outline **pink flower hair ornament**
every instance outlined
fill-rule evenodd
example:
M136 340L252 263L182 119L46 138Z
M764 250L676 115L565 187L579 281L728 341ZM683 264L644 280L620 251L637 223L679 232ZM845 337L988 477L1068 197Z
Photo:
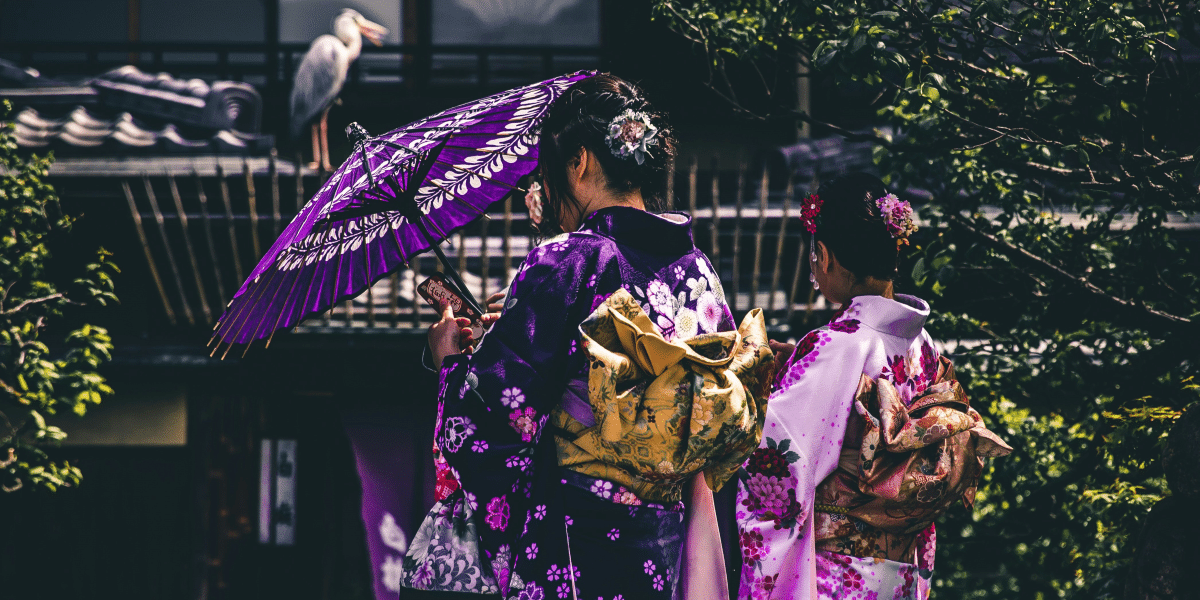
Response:
M534 181L530 186L526 193L524 199L531 219L535 225L540 225L543 217L543 208L542 187L540 183Z
M894 194L890 193L876 200L876 204L892 238L897 240L897 246L909 243L908 238L912 233L916 232L918 228L913 219L913 210L909 202L900 200Z

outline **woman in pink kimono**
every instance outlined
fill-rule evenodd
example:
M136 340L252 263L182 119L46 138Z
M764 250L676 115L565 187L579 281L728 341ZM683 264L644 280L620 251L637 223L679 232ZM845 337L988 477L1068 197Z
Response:
M910 205L887 192L878 177L855 173L831 181L805 200L801 220L810 234L812 280L829 301L844 306L827 325L805 335L781 366L768 405L762 443L747 462L738 490L737 517L743 563L739 598L903 600L927 598L933 563L934 519L960 498L970 504L985 455L1004 455L1006 446L987 431L957 384L949 361L940 357L923 326L931 310L920 298L893 293L899 250L916 228Z

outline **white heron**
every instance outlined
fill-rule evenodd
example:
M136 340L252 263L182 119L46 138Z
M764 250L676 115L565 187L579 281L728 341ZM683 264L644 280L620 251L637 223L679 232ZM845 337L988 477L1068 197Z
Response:
M319 164L327 171L333 170L329 158L327 117L329 110L343 87L351 64L361 53L364 37L377 46L382 45L382 38L389 32L386 28L368 20L355 10L345 8L333 21L333 35L321 35L313 41L296 71L290 99L290 122L292 138L298 141L305 126L310 124L314 160L312 166Z

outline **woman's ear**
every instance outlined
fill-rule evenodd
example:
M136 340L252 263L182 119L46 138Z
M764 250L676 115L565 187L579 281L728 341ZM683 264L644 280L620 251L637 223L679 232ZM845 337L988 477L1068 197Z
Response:
M569 177L572 183L578 186L587 174L592 158L589 152L586 148L581 148L578 153L569 160L567 167Z
M832 270L833 264L833 257L826 244L821 241L817 241L816 246L817 268L823 273L828 273Z

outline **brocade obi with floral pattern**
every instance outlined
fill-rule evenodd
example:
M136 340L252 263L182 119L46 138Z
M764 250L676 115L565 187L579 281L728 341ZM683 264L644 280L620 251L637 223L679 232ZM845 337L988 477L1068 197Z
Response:
M758 308L747 314L738 330L703 334L684 340L667 341L630 293L621 289L608 298L579 327L589 364L586 414L571 406L571 391L549 419L555 435L559 465L577 472L617 484L641 499L656 502L679 502L683 483L702 470L711 489L717 490L729 480L760 442L773 364L762 313Z
M815 525L817 549L860 557L873 557L913 563L917 537L958 499L971 508L985 457L1005 456L1012 448L987 429L954 376L953 364L944 356L939 358L935 381L906 406L889 379L861 376L837 471L817 486L815 502Z

